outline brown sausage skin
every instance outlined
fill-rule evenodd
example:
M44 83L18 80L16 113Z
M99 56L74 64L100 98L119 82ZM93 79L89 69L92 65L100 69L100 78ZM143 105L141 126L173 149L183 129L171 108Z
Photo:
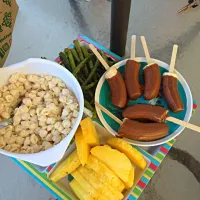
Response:
M160 106L156 106L147 104L137 104L126 108L123 112L123 116L124 118L133 119L143 119L150 120L155 122L159 122L159 123L163 121L167 118L168 114L168 110Z
M128 95L130 99L134 100L138 99L141 95L142 94L139 82L139 77L140 63L134 60L129 60L126 62L125 77L125 82Z
M120 135L127 138L135 140L146 141L151 141L159 139L167 135L168 131L168 125L164 123L143 123L134 121L129 119L125 119L118 132L119 134Z
M127 94L125 84L123 79L120 73L117 71L116 75L112 76L114 77L108 78L107 79L108 83L109 83L111 94L111 96L112 104L116 106L116 107L123 108L126 106L127 102ZM109 73L108 71L107 73Z
M178 91L178 80L175 76L165 75L163 77L163 92L168 105L170 109L174 112L179 112L185 109L184 108L184 107Z
M145 85L144 96L145 99L150 100L157 97L159 93L161 82L161 76L158 64L155 64L155 63L145 67L144 70Z

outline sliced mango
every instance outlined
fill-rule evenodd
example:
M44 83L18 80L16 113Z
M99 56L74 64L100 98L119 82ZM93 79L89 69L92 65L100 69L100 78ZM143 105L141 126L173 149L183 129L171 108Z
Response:
M133 147L126 141L122 139L118 138L114 137L116 138L110 138L107 142L107 144L111 146L111 147L116 149L120 151L125 154L126 154L127 157L137 166L142 169L146 169L145 168L147 164L146 161L141 153Z
M94 200L94 198L87 193L83 188L85 186L81 186L74 178L69 184L69 186L70 186L72 190L75 194L80 200Z
M121 198L119 198L116 194L112 192L108 186L108 185L103 184L98 178L95 173L95 172L84 167L80 167L77 169L88 182L98 191L102 194L106 196L111 200L121 200Z
M82 132L81 128L78 128L75 134L75 141L77 149L78 156L80 161L83 166L86 164L90 151L90 148L88 144L86 143L84 138Z
M49 178L51 181L56 182L62 178L73 172L75 170L81 165L80 161L78 157L77 151L75 149L62 163L58 165L52 173Z
M89 145L93 147L94 146L100 145L99 138L94 124L92 120L90 119L92 118L85 118L85 119L80 122L82 123L80 123L83 134L85 140Z
M102 194L96 190L95 189L91 184L90 186L90 183L86 181L79 171L75 170L77 171L72 172L72 174L71 174L78 183L82 186L83 186L84 190L91 196L96 199L97 198Z
M122 192L124 190L125 186L121 180L110 170L107 166L95 157L90 154L88 158L87 165L85 166L87 166L102 176L103 176L104 180L109 184L115 189L118 191Z
M119 177L123 182L127 182L129 178L129 174L132 167L132 165L130 161L125 154L120 152L117 150L113 149L106 145L102 146L97 146L91 149L91 154L97 158L102 162Z
M134 183L134 179L135 173L134 167L133 166L130 172L128 181L124 183L126 187L127 189L128 187L128 189L132 187Z

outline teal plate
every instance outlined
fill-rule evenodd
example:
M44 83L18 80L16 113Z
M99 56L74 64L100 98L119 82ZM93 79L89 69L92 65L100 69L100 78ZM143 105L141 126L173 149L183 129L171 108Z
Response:
M131 100L128 102L128 106L140 103L146 104L159 105L169 110L169 116L171 116L187 122L189 121L192 113L192 95L189 87L187 83L180 73L176 72L178 76L178 89L185 108L182 112L174 113L169 109L165 99L162 92L162 87L160 91L161 96L157 98L153 99L149 101L145 100L143 96L135 100ZM123 120L122 114L122 110L112 105L109 85L105 79L105 74L100 80L96 89L95 97L95 101L99 102L103 106L111 112L120 119ZM168 124L169 130L168 134L164 137L160 139L153 141L146 141L148 142L141 141L137 141L124 138L125 139L132 144L139 146L154 146L162 144L167 142L179 135L184 129L184 127L178 125L171 122L165 122ZM115 136L119 128L119 124L112 119L106 114L96 107L97 113L102 123L105 127L111 134ZM140 84L144 85L143 73L143 69L147 64L145 58L136 58L137 61L141 63L140 74L139 80ZM153 59L159 65L160 69L160 73L168 72L169 65L161 61ZM127 60L123 60L115 65L116 69L117 67L119 71L124 77L125 65Z

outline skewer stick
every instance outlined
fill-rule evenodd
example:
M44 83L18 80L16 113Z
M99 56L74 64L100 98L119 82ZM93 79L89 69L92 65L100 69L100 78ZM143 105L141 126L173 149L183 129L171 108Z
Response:
M146 59L148 64L151 64L152 63L152 59L151 59L147 45L146 40L144 36L141 36L141 40L145 55Z
M173 48L171 60L170 65L169 72L171 73L175 72L174 71L176 60L178 48L178 45L174 45Z
M108 115L108 116L121 125L123 124L123 121L122 121L115 116L109 111L101 105L99 103L95 102L95 105L102 111Z
M89 44L90 49L91 49L101 63L104 67L106 70L107 71L110 67L109 66L100 54L95 47L91 44Z
M136 35L132 35L131 40L131 56L130 56L132 60L135 58L136 52Z
M200 132L200 127L197 126L184 121L178 119L173 117L167 117L166 120L172 122L181 126L183 126L187 128L195 131Z

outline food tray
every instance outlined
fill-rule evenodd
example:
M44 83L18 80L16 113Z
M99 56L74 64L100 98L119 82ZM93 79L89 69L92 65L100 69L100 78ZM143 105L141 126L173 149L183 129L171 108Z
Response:
M55 183L56 186L61 189L70 196L70 198L74 200L78 200L78 199L73 193L69 186L69 182L73 179L71 179L71 175L67 175L69 176L65 177L57 182L58 183ZM144 156L145 160L146 160L147 164L146 168L143 170L139 169L138 167L133 164L133 165L135 169L135 181L133 187L124 194L124 200L128 198L128 197L131 193L133 189L136 185L143 175L145 171L149 166L151 162L146 156ZM100 144L106 144L106 141L113 136L102 126L99 123L95 122L94 122L96 129L100 139ZM48 173L47 177L49 177L56 167L67 157L75 150L76 147L74 142L72 144L68 149L65 154L63 158L60 162L56 163Z
M147 158L150 160L149 166L143 174L139 181L138 181L136 186L133 189L128 197L128 200L137 200L147 185L157 169L162 162L172 146L175 143L176 139L172 140L159 146L154 147L150 148L146 148L142 147L143 148L135 147L138 151L139 151ZM20 160L14 159L16 158L10 158L23 169L31 176L37 181L53 195L55 196L57 200L73 200L67 192L50 181L47 176L52 169L55 165L55 164L46 167L46 168L30 164L30 163ZM85 36L81 36L77 39L82 42L86 44L92 43L90 44L92 44L98 48L101 49L109 56L114 60L122 60L122 58L115 54L111 52L107 49ZM195 102L193 102L193 113L197 107L197 106ZM60 63L60 57L55 60L59 63ZM71 48L74 45L70 45ZM148 151L149 153L146 152Z

